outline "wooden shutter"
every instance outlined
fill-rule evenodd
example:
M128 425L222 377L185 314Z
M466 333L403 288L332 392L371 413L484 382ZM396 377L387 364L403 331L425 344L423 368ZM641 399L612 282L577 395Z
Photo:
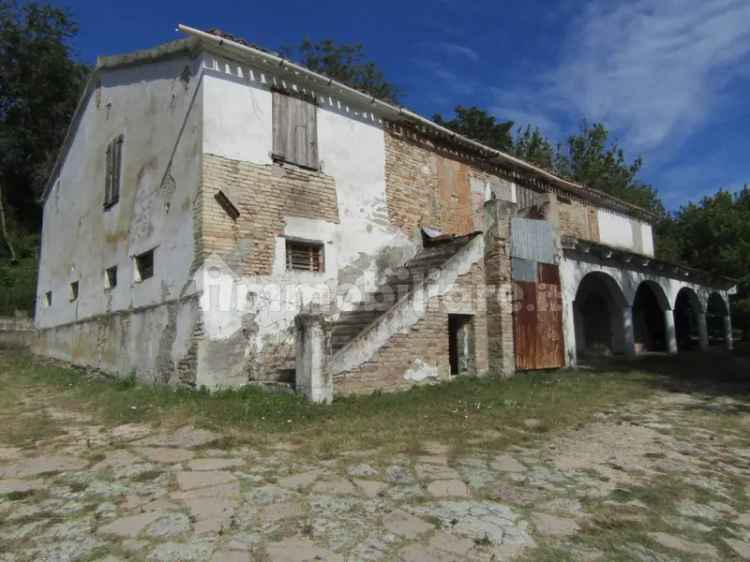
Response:
M104 205L105 207L110 205L112 186L113 154L113 147L111 143L107 147L106 153L105 180L105 194Z
M317 132L317 108L315 104L299 98L288 96L280 92L273 92L273 152L275 156L288 162L314 169L318 169Z
M122 151L123 137L121 134L114 142L114 164L110 203L113 204L117 202L119 197L119 190L121 178L122 160Z

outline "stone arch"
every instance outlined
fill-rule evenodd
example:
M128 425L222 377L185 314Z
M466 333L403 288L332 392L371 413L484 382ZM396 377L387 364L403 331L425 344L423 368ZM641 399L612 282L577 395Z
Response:
M700 299L695 291L688 287L683 287L677 294L673 308L676 340L679 351L685 351L699 348L701 345L701 328L703 309Z
M725 300L719 293L714 291L709 294L706 307L706 319L709 343L714 344L719 342L726 343L727 337L725 320L729 315L729 308Z
M624 293L616 279L604 272L590 272L582 278L578 286L573 307L577 353L582 355L589 354L606 354L623 353L625 349L625 342L623 313L627 303Z
M665 320L665 312L672 309L663 288L654 281L647 280L640 283L636 291L633 303L633 332L636 352L653 351L668 351L670 337Z

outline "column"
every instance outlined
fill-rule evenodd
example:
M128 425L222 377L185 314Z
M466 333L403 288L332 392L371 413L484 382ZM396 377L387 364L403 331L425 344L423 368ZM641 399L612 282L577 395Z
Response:
M634 333L633 312L632 306L626 305L623 310L623 318L624 352L627 357L636 357Z
M708 333L707 326L707 321L705 312L698 312L697 317L698 322L699 340L699 347L701 351L707 351L709 347Z
M665 334L667 346L667 350L669 354L678 354L678 349L675 330L674 313L671 309L664 310L665 326Z
M295 381L296 389L312 402L330 404L333 399L333 378L327 368L327 329L327 324L322 314L300 314L295 318L296 336L296 366Z
M724 323L725 343L727 350L733 350L734 346L733 345L733 335L732 328L731 317L728 313L724 318Z

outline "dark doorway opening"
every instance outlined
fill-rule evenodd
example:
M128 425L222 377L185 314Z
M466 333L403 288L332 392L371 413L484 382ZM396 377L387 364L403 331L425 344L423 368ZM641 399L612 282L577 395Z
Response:
M573 307L574 314L576 345L578 354L583 357L589 355L593 356L610 355L624 352L623 319L623 311L625 304L625 300L619 287L612 277L600 272L594 272L585 276L579 285Z
M664 312L654 291L648 283L644 282L638 287L633 306L633 317L636 352L667 351L666 330Z
M448 317L450 370L451 375L456 375L468 373L474 371L474 349L473 316L469 315L450 314Z
M699 315L701 314L700 303L697 296L691 289L684 288L679 291L674 308L675 335L679 351L684 351L693 350L699 348L700 344L700 324Z

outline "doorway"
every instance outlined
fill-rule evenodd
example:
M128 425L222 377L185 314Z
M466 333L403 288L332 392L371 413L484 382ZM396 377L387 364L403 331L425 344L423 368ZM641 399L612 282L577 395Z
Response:
M469 373L474 371L474 347L473 316L469 315L453 314L448 314L450 374L457 375Z

